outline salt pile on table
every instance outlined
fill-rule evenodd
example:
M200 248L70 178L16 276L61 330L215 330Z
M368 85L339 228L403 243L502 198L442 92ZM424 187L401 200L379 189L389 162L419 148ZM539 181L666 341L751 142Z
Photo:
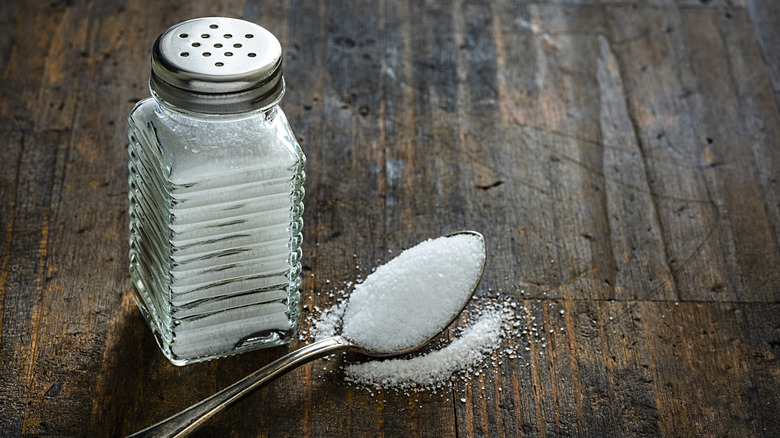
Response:
M521 334L518 328L526 310L523 306L517 306L512 300L488 300L480 299L468 307L469 319L467 327L455 330L455 335L448 346L410 358L401 359L371 360L363 363L346 365L343 369L346 380L363 386L408 391L435 389L452 383L453 376L460 375L465 378L470 378L469 374L492 356L494 364L503 358L516 359L520 345L514 342L507 346L505 340L511 338L519 339ZM312 320L312 327L309 334L316 342L337 335L347 301L343 301L338 304L323 310L317 318Z
M460 337L456 338L448 345L441 349L408 359L392 359L381 361L371 361L359 364L348 365L344 369L348 381L353 381L367 386L386 387L403 390L440 388L456 373L477 366L501 345L501 340L511 330L508 323L515 317L508 303L491 305L485 308L474 323L465 329Z

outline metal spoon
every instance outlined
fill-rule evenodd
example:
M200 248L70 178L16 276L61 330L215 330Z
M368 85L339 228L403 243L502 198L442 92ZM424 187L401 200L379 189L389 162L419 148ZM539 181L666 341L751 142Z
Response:
M406 354L423 347L445 330L463 311L476 290L484 271L486 256L479 274L468 297L459 311L437 332L420 344L405 349L390 351L381 351L364 348L339 335L316 342L285 355L208 398L156 424L129 436L137 438L146 437L184 437L196 430L214 416L283 374L299 366L321 357L340 352L350 351L373 357L386 357ZM476 231L461 231L446 236L469 234L477 236L481 239L483 250L485 249L484 237Z

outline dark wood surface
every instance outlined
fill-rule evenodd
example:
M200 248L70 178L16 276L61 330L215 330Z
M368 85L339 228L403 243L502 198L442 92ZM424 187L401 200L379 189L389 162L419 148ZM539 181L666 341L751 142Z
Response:
M508 295L525 304L544 329L555 329L545 347L521 338L522 359L484 364L481 374L442 393L370 392L343 384L339 360L314 362L293 372L220 415L196 436L394 437L613 436L780 436L780 6L773 0L378 1L47 1L0 1L0 385L1 436L121 436L140 429L207 396L288 351L282 347L184 367L174 367L161 355L132 298L128 279L126 116L134 103L147 96L150 48L157 35L170 25L196 16L223 15L252 19L277 35L285 48L288 91L282 105L308 157L303 298L307 307L332 305L328 292L367 274L370 267L425 238L467 228L482 231L489 245L489 261L479 296Z

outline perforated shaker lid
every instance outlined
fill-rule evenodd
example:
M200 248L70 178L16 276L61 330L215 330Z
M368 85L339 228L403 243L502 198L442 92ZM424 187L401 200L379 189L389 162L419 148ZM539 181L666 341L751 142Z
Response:
M282 74L282 50L279 41L267 30L253 23L237 19L221 17L207 17L190 20L171 27L158 37L153 48L150 87L161 98L174 106L195 111L222 114L239 113L269 107L277 103L285 92L285 86Z

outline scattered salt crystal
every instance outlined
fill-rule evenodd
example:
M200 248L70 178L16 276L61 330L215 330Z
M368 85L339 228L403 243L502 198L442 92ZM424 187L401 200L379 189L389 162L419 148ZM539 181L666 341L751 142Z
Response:
M373 350L386 351L406 349L422 343L445 327L465 304L479 278L485 259L484 243L480 236L469 234L459 234L425 241L405 251L367 277L364 282L357 286L351 296L343 320L343 336L359 345Z
M332 337L336 335L340 326L342 316L346 306L346 300L330 308L323 311L318 319L314 324L310 331L310 335L317 341ZM315 310L319 311L319 309L315 305Z
M440 387L448 381L455 373L475 367L488 355L500 347L500 337L503 331L502 323L512 312L504 306L497 304L485 308L476 321L464 331L461 337L455 339L448 345L439 350L409 359L392 359L381 361L372 361L345 366L345 374L351 381L355 381L367 386L378 386L406 390L414 388L429 389Z

